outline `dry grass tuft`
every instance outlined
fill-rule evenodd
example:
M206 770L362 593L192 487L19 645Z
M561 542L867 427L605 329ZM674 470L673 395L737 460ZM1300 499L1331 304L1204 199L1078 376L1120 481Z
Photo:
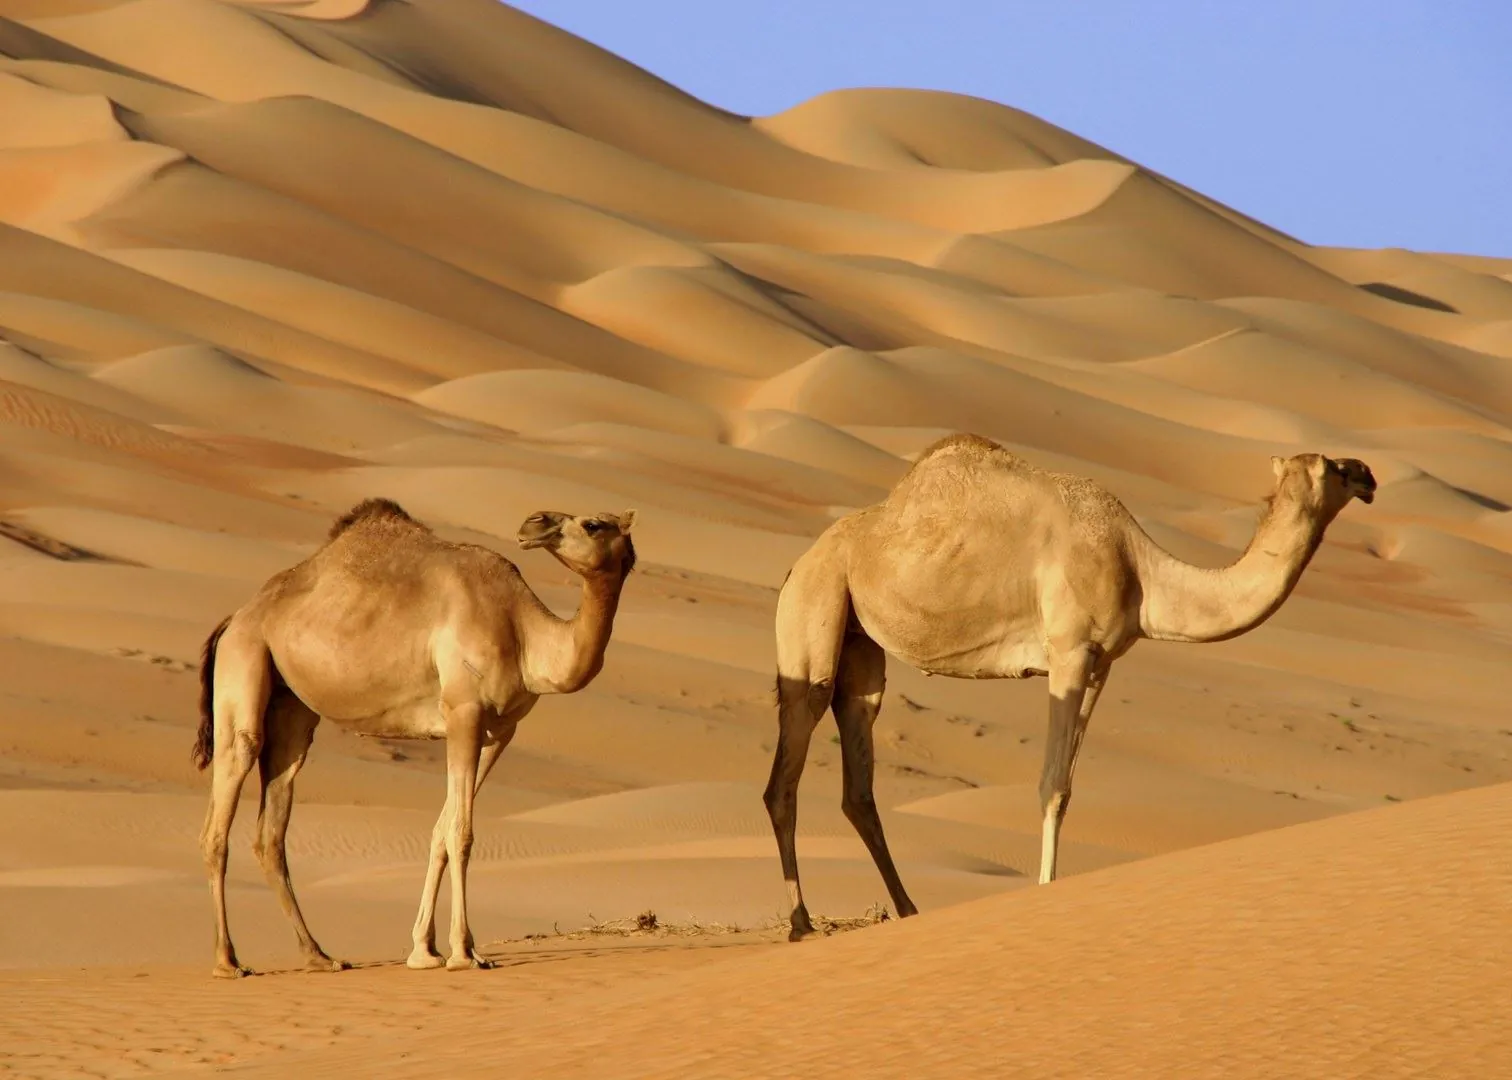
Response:
M555 926L552 932L528 934L521 938L500 939L489 943L489 947L506 946L523 942L572 941L606 937L629 938L686 938L779 932L786 933L790 925L787 917L775 917L751 926L743 926L737 923L705 922L693 919L683 922L663 922L654 911L646 910L636 916L613 920L594 920L588 925L566 932ZM815 914L810 916L816 933L823 936L855 930L889 921L892 917L887 908L879 903L873 905L860 917L833 917Z

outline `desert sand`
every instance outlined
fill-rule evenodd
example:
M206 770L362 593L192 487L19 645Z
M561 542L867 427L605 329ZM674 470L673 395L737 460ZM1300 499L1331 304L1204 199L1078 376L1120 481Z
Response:
M1495 1027L1508 995L1512 775L1512 259L1311 246L1012 107L928 91L830 93L772 117L735 117L495 0L0 0L0 1073L129 1076L224 1066L252 1074L470 1075L508 1066L525 1076L753 1075L1489 1075L1512 1051ZM1382 485L1374 504L1346 509L1288 603L1261 629L1223 645L1143 645L1121 661L1090 729L1054 886L1026 889L1038 863L1045 684L930 680L894 663L878 728L878 803L919 916L788 947L773 928L786 899L761 797L774 741L772 611L791 561L836 516L879 499L923 446L956 429L992 436L1036 463L1097 478L1175 555L1217 567L1244 549L1271 478L1269 455L1314 451L1365 459ZM542 700L480 794L469 908L480 944L503 970L453 975L403 970L431 825L443 797L442 747L320 731L299 785L289 844L295 884L316 937L359 971L295 976L296 944L248 849L255 784L232 837L230 913L241 959L269 977L212 984L212 917L196 842L208 785L190 764L201 641L271 573L315 550L336 513L381 494L442 532L502 550L560 614L576 604L576 581L547 555L511 543L527 513L637 510L638 555L602 675L582 693ZM827 725L816 738L801 798L799 848L812 909L857 920L886 893L839 807L839 750ZM557 935L651 910L672 933Z

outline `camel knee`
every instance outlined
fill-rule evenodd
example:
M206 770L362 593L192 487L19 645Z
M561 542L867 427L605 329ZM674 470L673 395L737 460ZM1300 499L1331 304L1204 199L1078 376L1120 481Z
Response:
M227 861L227 838L208 830L201 838L201 845L202 855L207 869L213 872L218 872L224 869Z
M1069 806L1070 798L1070 791L1054 786L1042 785L1041 790L1042 814L1047 820L1053 815L1058 822L1063 819Z
M841 809L846 818L853 826L860 827L863 822L868 822L877 816L877 810L873 792L855 792L848 789L842 795Z
M259 758L264 745L264 738L261 730L242 730L237 732L233 743L237 762L246 762L248 766Z
M473 830L469 827L465 826L453 831L447 840L447 850L452 859L459 861L465 861L469 858L473 848L474 838Z
M773 775L764 793L764 802L773 826L780 830L796 820L797 777L777 775L775 768Z
M764 792L763 800L774 823L790 818L795 812L798 783L801 776L803 757L792 748L779 743L768 784Z
M772 823L779 826L790 815L786 805L788 800L784 799L775 778L767 787L764 793L763 800Z
M270 880L282 876L286 871L286 857L282 844L272 843L266 843L260 838L254 841L252 849L254 856L266 875Z
M815 721L831 706L834 690L834 679L826 675L816 678L806 678L786 676L779 673L776 682L776 692L780 713L785 717L797 706L807 710L808 715Z
M224 761L227 769L236 777L244 777L259 758L263 747L263 736L261 731L243 729L235 731L229 739L216 739L216 761Z
M807 705L810 716L817 721L830 707L833 700L834 690L834 681L829 678L820 678L810 682L807 689Z

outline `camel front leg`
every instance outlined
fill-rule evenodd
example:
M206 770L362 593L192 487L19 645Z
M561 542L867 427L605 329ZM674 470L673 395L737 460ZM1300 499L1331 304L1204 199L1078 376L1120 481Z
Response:
M447 707L448 801L452 808L446 839L446 855L451 869L451 891L450 956L446 962L449 970L491 967L490 963L476 953L467 917L466 898L466 879L473 839L473 808L479 770L482 735L482 708L476 704Z
M451 829L451 820L454 806L449 784L448 796L434 826L429 850L427 871L418 912L412 933L412 950L405 964L412 969L432 969L444 966L445 960L436 950L434 917L439 891L441 876L447 865L447 837Z
M1050 712L1049 729L1040 785L1043 820L1042 850L1039 884L1047 884L1056 877L1060 831L1070 801L1074 769L1088 722L1107 677L1110 664L1093 646L1084 646L1052 661L1050 674Z
M420 904L412 935L412 951L405 964L412 969L431 969L445 966L445 960L436 950L434 914L438 899L441 877L448 864L446 841L451 827L452 800L449 794L434 827L429 852L428 866ZM513 724L505 727L497 738L482 748L474 790L475 795L480 790L503 750L509 743L516 729Z

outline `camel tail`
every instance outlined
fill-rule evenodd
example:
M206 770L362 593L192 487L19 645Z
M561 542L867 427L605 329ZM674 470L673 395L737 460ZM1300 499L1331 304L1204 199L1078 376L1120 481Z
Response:
M779 667L774 683L773 690L773 703L780 707L781 703L781 696L783 680L781 671ZM792 576L792 568L789 568L779 589L779 600L782 593L786 588Z
M213 761L214 747L214 668L218 642L232 619L228 616L211 633L204 644L200 669L201 692L200 697L200 722L195 743L191 755L191 760L199 770L203 771Z

